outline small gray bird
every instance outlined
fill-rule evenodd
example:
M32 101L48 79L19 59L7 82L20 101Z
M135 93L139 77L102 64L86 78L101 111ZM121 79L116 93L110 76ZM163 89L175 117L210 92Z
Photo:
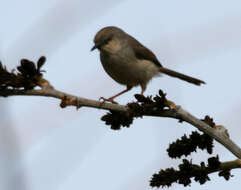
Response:
M198 85L205 84L205 82L203 81L163 67L151 50L150 50L144 46L134 38L125 32L121 29L113 26L109 26L102 29L95 35L94 40L94 44L95 44L91 50L92 51L97 48L100 52L100 57L102 65L107 73L117 82L123 85L127 85L127 88L119 93L107 99L101 98L105 101L116 103L114 100L116 97L132 89L132 87L140 85L142 90L141 91L142 95L146 89L148 83L153 77L158 76L162 73L166 74L172 77L175 77L193 84Z

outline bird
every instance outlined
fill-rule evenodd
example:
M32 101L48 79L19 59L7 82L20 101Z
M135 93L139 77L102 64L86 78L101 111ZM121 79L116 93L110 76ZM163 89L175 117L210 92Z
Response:
M126 89L108 98L101 97L102 100L112 103L116 104L115 98L129 91L134 87L139 86L141 87L141 94L143 95L150 80L154 77L160 76L160 74L164 74L183 80L192 84L197 85L205 84L205 82L201 80L178 72L167 68L162 66L160 62L152 51L143 45L137 40L133 37L120 28L115 26L108 26L99 30L96 34L94 38L94 45L91 49L91 51L98 49L100 53L100 60L103 67L107 74L114 80L118 83L126 86Z

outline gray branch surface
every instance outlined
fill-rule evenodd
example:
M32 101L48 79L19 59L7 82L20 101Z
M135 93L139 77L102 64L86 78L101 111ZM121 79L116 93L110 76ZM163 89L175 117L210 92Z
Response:
M52 88L44 88L39 90L14 90L10 89L0 90L0 96L4 97L21 95L28 96L43 96L56 98L61 100L60 107L72 106L76 106L77 108L82 107L89 107L107 110L127 112L129 107L121 105L108 103L79 97L59 91ZM192 125L201 131L202 131L210 136L220 143L236 156L237 158L241 159L241 150L230 138L228 134L226 129L222 126L217 126L214 128L211 127L185 110L180 107L182 106L175 106L170 109L161 111L161 112L150 114L143 114L147 116L166 117L178 119L186 122Z

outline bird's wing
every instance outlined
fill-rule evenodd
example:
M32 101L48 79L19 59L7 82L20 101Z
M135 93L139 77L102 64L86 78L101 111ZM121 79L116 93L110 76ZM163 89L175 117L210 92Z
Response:
M129 42L133 48L135 54L138 59L143 59L152 61L154 64L160 67L162 67L161 63L159 62L157 58L153 53L153 52L141 44L141 43L131 36L127 34L129 39L128 38Z

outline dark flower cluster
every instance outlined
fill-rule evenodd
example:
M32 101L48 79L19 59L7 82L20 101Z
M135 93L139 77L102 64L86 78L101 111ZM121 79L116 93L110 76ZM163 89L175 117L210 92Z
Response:
M11 88L14 89L18 89L22 88L26 90L32 89L36 86L38 86L38 82L41 78L42 76L42 72L41 68L44 64L46 60L46 58L42 56L43 57L40 57L36 64L33 62L26 59L22 59L20 62L20 66L17 67L17 72L9 72L0 62L0 90L3 89L7 89Z
M208 175L209 174L213 172L218 171L219 168L221 163L220 162L218 156L215 157L212 157L208 159L208 163L206 166L204 162L199 163L201 164L200 165L192 164L192 162L185 159L182 160L183 164L182 162L178 167L178 171L173 168L168 168L164 170L160 170L157 174L154 174L150 182L150 186L153 187L163 187L167 186L168 187L175 183L181 184L185 186L189 186L191 182L191 178L194 178L195 181L201 183L199 184L204 184L205 182L210 181L210 179ZM223 176L227 181L231 176L230 171L228 171L224 170L224 171L219 172L219 176Z
M103 122L104 120L106 125L110 125L112 127L110 128L114 130L118 130L122 127L121 126L125 127L129 127L132 123L133 121L133 117L129 115L125 112L121 112L111 111L110 112L103 116L102 117L101 119Z
M195 131L188 137L185 135L180 138L182 139L175 140L177 141L170 144L168 149L167 150L169 157L174 158L179 158L182 156L187 156L191 154L192 152L196 152L197 148L201 149L202 150L206 149L209 154L212 154L213 148L213 138L206 134L200 134L199 132Z
M214 123L213 118L212 118L209 116L205 116L205 118L201 120L204 122L209 125L209 126L213 128L213 126L214 128L216 124Z
M146 97L142 95L138 94L135 95L135 99L136 98L138 102L134 102L127 105L129 109L128 112L119 112L111 111L105 115L100 119L103 121L105 121L106 125L110 125L112 130L113 129L118 130L122 127L129 127L132 123L134 119L134 118L141 117L145 114L154 114L164 110L164 109L168 108L166 97L166 94L165 94L160 90L158 95L153 98L151 97Z

